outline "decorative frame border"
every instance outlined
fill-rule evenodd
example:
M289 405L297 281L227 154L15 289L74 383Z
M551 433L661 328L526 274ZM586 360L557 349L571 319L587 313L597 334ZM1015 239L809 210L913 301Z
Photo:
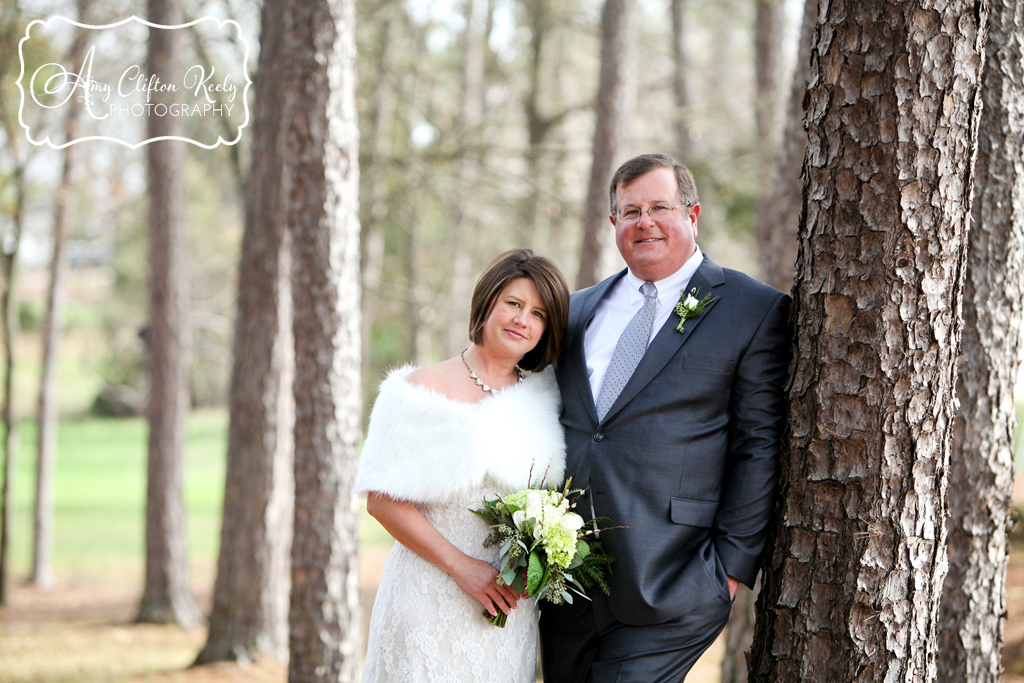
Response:
M241 28L235 20L221 20L212 16L202 17L187 23L176 25L163 25L152 23L133 15L116 23L101 25L84 24L61 16L55 16L45 20L37 19L27 24L25 36L20 40L18 45L20 72L16 83L20 93L18 117L19 124L25 131L26 137L31 144L38 146L45 144L53 149L61 149L76 143L93 140L105 140L121 144L134 150L149 143L162 140L178 140L190 143L206 149L214 149L222 144L235 145L241 140L242 130L249 124L249 113L247 97L248 90L252 83L248 70L249 50L249 43L242 34ZM111 137L98 135L81 137L60 145L53 145L48 134L43 140L34 140L31 135L30 126L24 123L23 116L26 94L22 84L25 74L25 63L23 53L23 45L30 37L32 27L38 23L50 29L50 22L60 20L84 29L102 29L115 28L130 22L136 21L149 27L172 29L186 28L208 20L217 21L220 28L229 23L236 29L238 39L244 47L242 66L245 79L245 86L242 92L242 99L245 117L234 139L227 142L218 132L218 141L210 146L183 136L163 136L150 138L136 144L131 143Z

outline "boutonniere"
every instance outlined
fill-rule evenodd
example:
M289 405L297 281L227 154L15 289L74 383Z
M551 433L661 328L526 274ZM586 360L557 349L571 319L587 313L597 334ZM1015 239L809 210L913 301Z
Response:
M674 311L681 318L675 330L680 333L684 333L684 323L688 320L696 317L702 314L707 305L718 298L708 294L698 300L699 290L696 288L692 288L689 293L682 292L674 310Z

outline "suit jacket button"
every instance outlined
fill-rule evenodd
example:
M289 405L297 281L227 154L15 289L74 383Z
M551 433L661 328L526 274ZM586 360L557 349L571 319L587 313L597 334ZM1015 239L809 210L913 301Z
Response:
M603 441L604 437L605 436L601 433L599 432L594 434L593 438L596 442L600 442Z

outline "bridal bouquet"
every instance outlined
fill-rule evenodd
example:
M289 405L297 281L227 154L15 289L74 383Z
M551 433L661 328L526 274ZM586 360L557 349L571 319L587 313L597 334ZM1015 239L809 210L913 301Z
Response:
M611 520L597 518L587 525L581 516L573 511L582 489L570 489L571 479L563 490L530 488L505 497L484 501L484 507L473 512L483 518L493 530L484 543L486 547L500 544L498 581L521 593L525 591L531 596L557 604L573 602L571 592L588 599L583 591L585 587L598 586L606 595L610 592L604 574L615 559L602 550L600 543L589 538L597 533L596 526ZM501 611L490 621L503 628L508 616Z

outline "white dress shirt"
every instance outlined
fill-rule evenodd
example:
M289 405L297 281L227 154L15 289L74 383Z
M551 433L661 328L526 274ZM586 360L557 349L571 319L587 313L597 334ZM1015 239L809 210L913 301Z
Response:
M589 381L594 399L599 396L605 375L619 338L634 315L643 307L644 297L639 290L644 281L628 270L626 274L615 283L597 306L594 316L585 331L584 348ZM690 280L703 260L703 252L698 248L680 269L665 279L653 283L658 291L656 308L649 345L673 311L682 291L687 288Z

